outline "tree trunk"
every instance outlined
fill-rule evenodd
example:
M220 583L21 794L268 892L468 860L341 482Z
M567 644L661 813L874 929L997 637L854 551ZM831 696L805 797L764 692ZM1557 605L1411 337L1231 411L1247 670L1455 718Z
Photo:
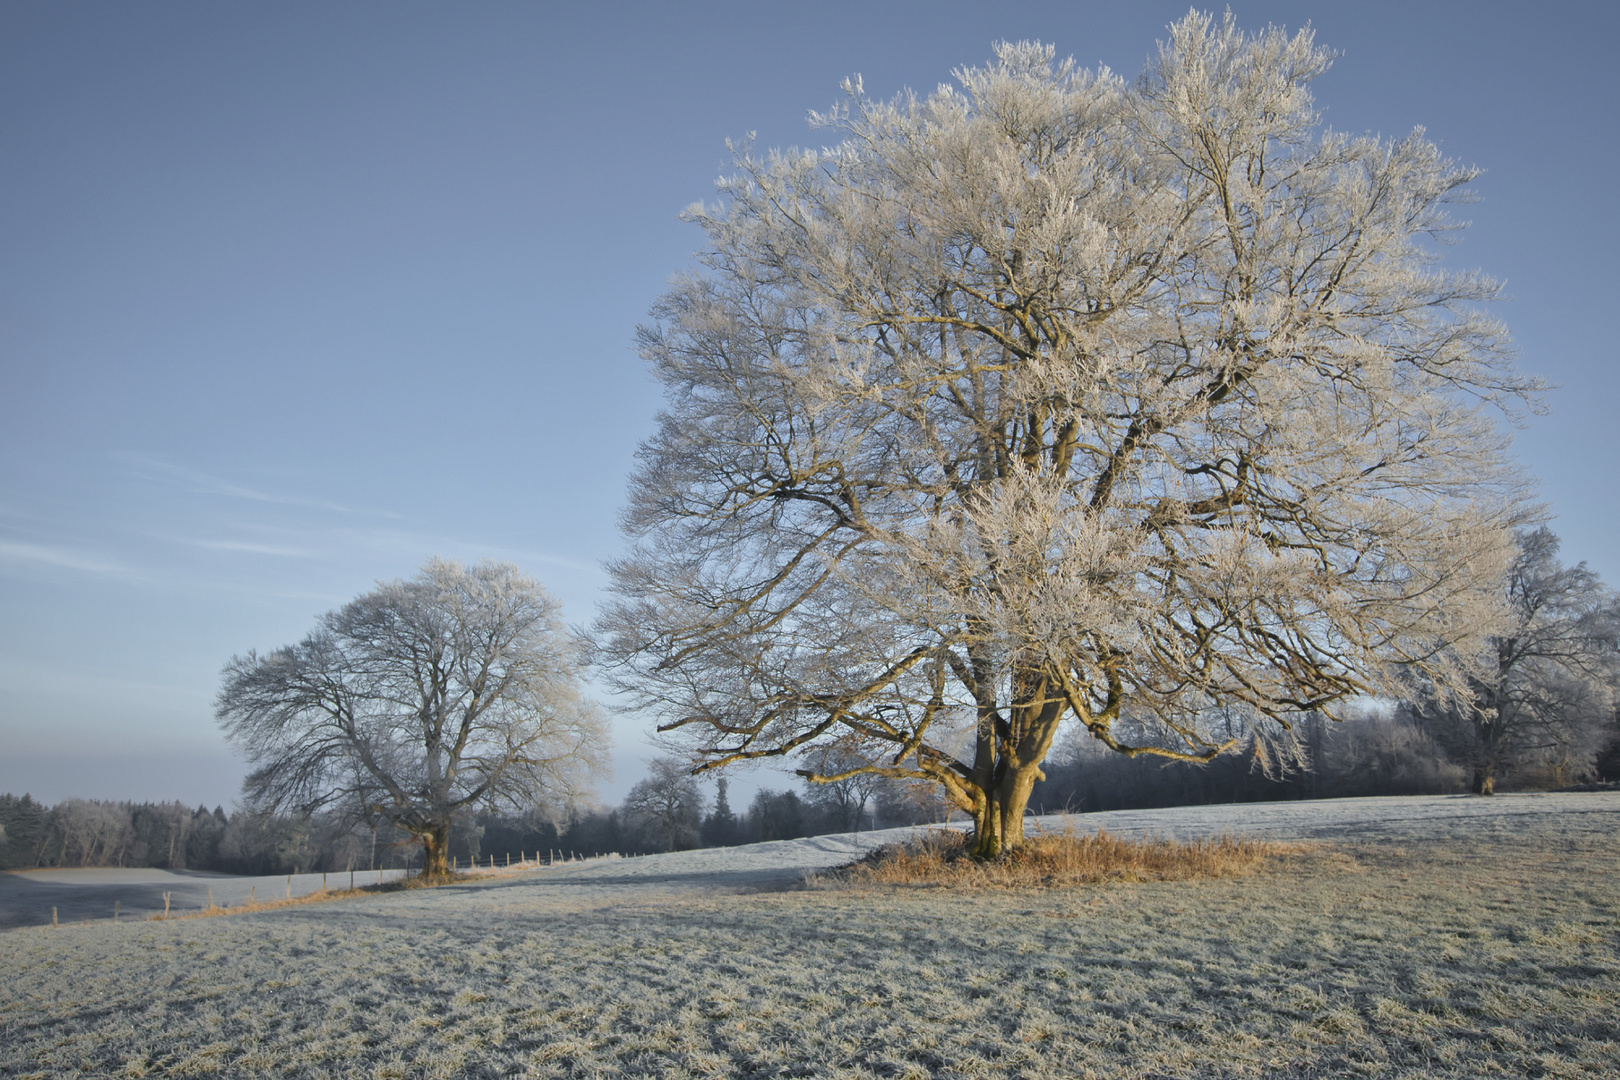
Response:
M450 825L440 825L418 834L424 849L424 860L420 878L425 881L443 881L450 877L448 848L449 844Z
M1494 768L1490 765L1482 765L1475 768L1471 786L1472 792L1477 795L1494 795Z
M994 859L1022 845L1024 815L1035 783L1045 777L1036 761L1004 769L994 786L974 812L975 829L970 845L970 853L974 859Z

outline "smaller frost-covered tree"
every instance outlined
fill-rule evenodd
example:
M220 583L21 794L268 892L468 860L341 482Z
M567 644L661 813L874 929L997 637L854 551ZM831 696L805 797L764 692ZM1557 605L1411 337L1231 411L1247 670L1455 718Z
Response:
M711 768L849 742L878 749L861 767L883 776L932 782L974 820L973 853L987 858L1020 844L1027 799L1064 720L1116 752L1203 761L1241 746L1208 721L1236 713L1279 724L1313 709L1331 715L1416 665L1441 685L1460 681L1447 659L1497 624L1496 579L1510 557L1523 494L1499 425L1536 387L1514 371L1506 329L1480 309L1498 290L1488 278L1440 266L1435 241L1458 227L1446 211L1476 173L1445 159L1420 131L1393 141L1323 130L1308 87L1330 62L1308 31L1244 34L1231 19L1184 17L1137 81L1080 69L1040 44L1002 44L988 66L957 71L958 87L874 102L852 81L847 103L818 118L842 139L821 150L739 155L720 204L688 213L706 234L702 271L679 278L640 341L671 402L632 479L629 554L611 567L619 599L598 624L603 660L684 751Z
M702 813L702 796L698 785L687 768L675 759L661 758L650 763L648 776L633 786L622 807L624 813L634 824L654 837L664 850L675 851L693 847L697 842Z
M1501 584L1511 619L1489 639L1464 695L1431 694L1414 704L1415 715L1471 773L1471 789L1478 794L1491 794L1504 771L1542 764L1553 782L1562 784L1590 768L1609 731L1620 674L1620 601L1584 563L1568 567L1557 558L1560 540L1549 528L1543 527L1519 534L1517 553Z
M446 876L451 825L475 810L564 804L582 796L584 782L603 765L608 735L600 710L582 694L583 659L579 643L562 625L557 602L537 583L508 563L482 562L472 567L433 558L414 579L386 583L322 618L304 641L272 652L235 657L226 665L217 704L218 721L255 767L245 782L246 801L253 810L291 809L306 815L327 806L373 823L386 822L412 835L424 846L423 878Z
M863 754L853 746L836 744L816 748L805 757L808 768L799 771L809 786L806 798L825 820L824 824L833 831L858 831L867 818L883 778L869 768L873 754Z

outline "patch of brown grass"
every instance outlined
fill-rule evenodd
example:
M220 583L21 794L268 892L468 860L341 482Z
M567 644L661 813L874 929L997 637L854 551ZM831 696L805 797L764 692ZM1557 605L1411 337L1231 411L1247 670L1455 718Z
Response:
M1153 837L1126 839L1099 832L1080 836L1071 832L1030 836L1021 847L995 860L979 861L968 855L966 835L952 830L934 830L908 843L880 848L855 863L808 881L812 887L844 887L868 885L962 888L1045 887L1115 881L1165 881L1238 876L1256 871L1269 857L1304 853L1308 846L1224 837L1184 842Z

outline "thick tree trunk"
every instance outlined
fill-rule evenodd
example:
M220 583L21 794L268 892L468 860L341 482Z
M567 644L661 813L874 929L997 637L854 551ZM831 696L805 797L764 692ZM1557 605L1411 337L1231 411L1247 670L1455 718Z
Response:
M1494 768L1489 765L1477 766L1472 779L1471 788L1472 792L1477 795L1494 795Z
M1045 777L1037 762L1030 762L1019 766L1006 768L986 796L981 807L976 807L974 813L975 830L970 843L970 853L974 859L994 859L1019 847L1023 842L1023 820L1034 784Z
M994 708L993 702L982 698L979 704L979 737L973 774L979 790L973 809L975 831L969 850L974 859L994 859L1014 850L1023 843L1023 819L1035 782L1045 778L1040 766L1049 752L1066 705L1051 691L1057 680L1037 666L1020 667L1014 671L1012 682L1015 700L1003 713Z
M424 859L420 878L425 881L439 881L446 880L450 877L448 852L450 828L447 824L434 827L418 835L424 847Z

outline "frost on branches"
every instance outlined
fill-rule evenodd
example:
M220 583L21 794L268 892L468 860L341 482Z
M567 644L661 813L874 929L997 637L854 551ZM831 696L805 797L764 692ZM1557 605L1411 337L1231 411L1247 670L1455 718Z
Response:
M1020 843L1024 806L1061 722L1071 716L1113 750L1203 761L1235 747L1204 727L1213 708L1239 708L1283 723L1304 710L1334 711L1414 665L1440 686L1463 684L1449 657L1470 655L1498 618L1499 583L1525 496L1498 423L1536 389L1515 371L1504 326L1480 311L1496 284L1439 267L1435 244L1457 227L1445 210L1476 173L1444 159L1421 132L1394 142L1321 130L1307 86L1330 62L1308 32L1249 35L1195 13L1182 20L1137 82L1078 69L1039 44L1000 45L990 66L956 72L958 87L876 103L851 82L846 103L815 119L842 138L828 150L740 154L718 205L688 212L707 234L702 271L677 280L639 338L670 399L658 433L643 446L625 521L636 546L612 568L619 599L598 624L598 641L621 686L661 714L668 737L706 767L837 746L857 770L936 782L976 823L975 853L989 857Z

